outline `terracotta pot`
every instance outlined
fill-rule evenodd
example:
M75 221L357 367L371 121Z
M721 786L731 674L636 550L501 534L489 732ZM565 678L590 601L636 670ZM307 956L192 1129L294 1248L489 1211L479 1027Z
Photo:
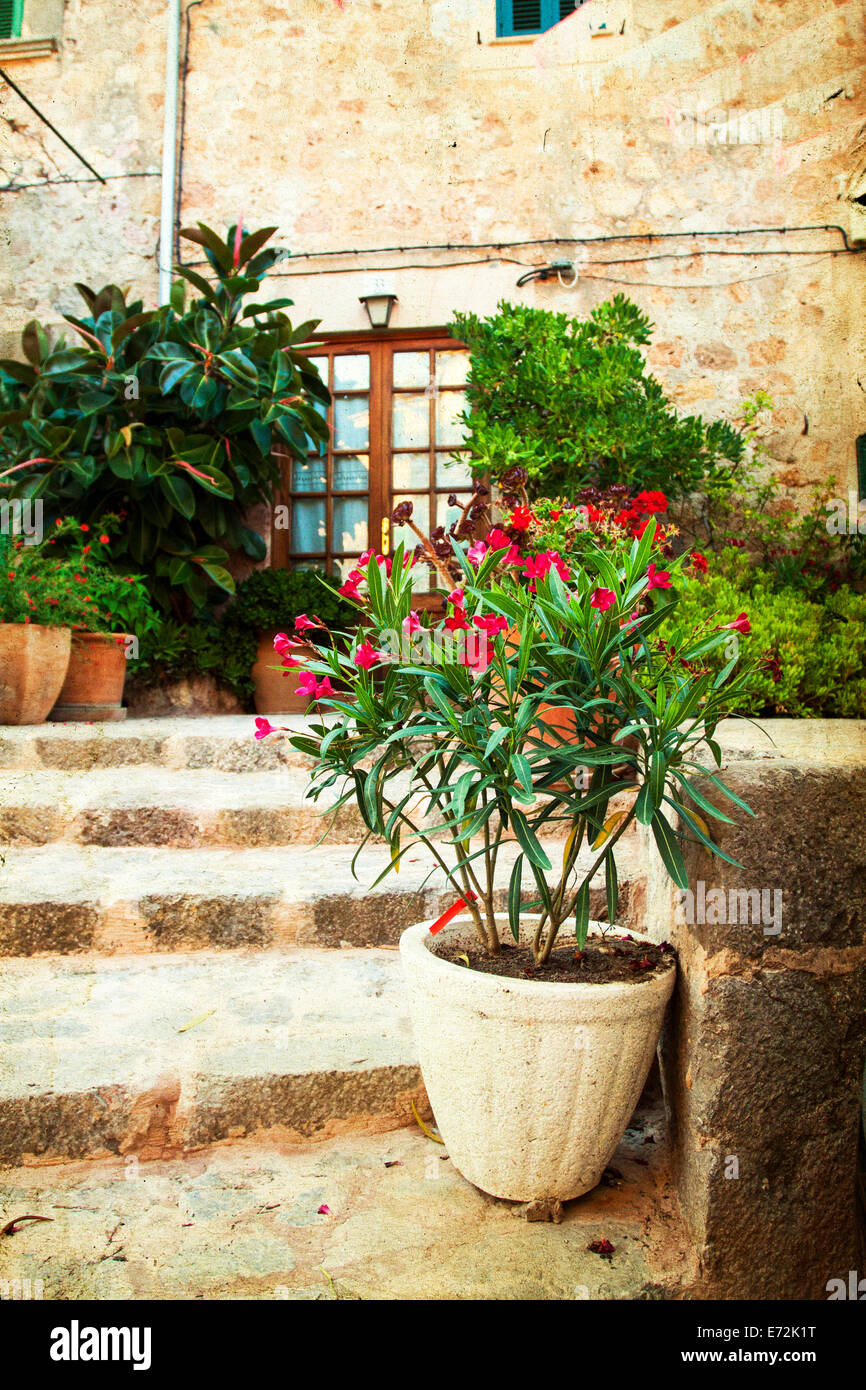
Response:
M574 1199L597 1185L629 1122L653 1060L667 1004L675 984L675 968L647 978L603 983L570 983L516 979L484 973L445 961L435 954L435 941L464 945L476 942L470 918L457 918L438 939L430 936L428 921L408 928L400 938L400 952L407 980L409 1007L422 1075L442 1139L455 1169L483 1191L499 1198L524 1202L540 1198ZM593 935L607 925L590 923Z
M72 635L71 652L67 674L51 717L55 721L76 721L99 722L126 718L122 700L127 670L127 644L131 639L125 634L87 632L75 630Z
M56 700L65 678L70 656L71 629L29 624L0 624L0 724L36 724L45 721Z
M545 702L540 705L538 711L540 717L549 727L544 729L538 724L532 726L531 735L539 739L546 745L556 747L565 742L576 740L577 722L575 713L567 707L551 705ZM520 629L513 628L508 631L505 640L507 647L516 650L520 644ZM596 715L593 722L600 722L600 716Z
M273 641L279 629L263 632L260 636L256 661L252 669L252 677L255 685L254 698L255 710L259 715L306 713L309 705L307 697L295 693L301 667L280 668L280 659L273 647ZM292 649L292 655L300 660L316 658L317 652L308 644L302 643Z

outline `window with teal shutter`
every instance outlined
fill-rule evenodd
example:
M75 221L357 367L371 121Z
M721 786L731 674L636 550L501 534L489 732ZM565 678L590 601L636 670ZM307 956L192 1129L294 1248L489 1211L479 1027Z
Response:
M20 36L22 19L23 0L0 0L0 39L16 38Z
M497 35L501 37L544 32L576 10L583 0L497 0Z

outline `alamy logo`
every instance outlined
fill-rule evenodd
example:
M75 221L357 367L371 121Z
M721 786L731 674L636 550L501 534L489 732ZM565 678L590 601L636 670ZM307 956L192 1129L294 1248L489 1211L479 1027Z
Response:
M40 543L44 537L43 504L42 499L2 499L0 503L0 534L12 536L21 535L25 545L32 546Z
M726 925L762 925L764 936L774 936L781 933L783 894L781 889L733 888L727 891L719 888L709 889L704 881L697 881L696 890L681 890L678 911L679 921L691 924Z
M133 1370L149 1370L151 1365L151 1329L147 1327L105 1327L81 1326L77 1320L72 1320L70 1327L55 1327L51 1333L50 1358L55 1361L118 1361L133 1362Z
M842 1278L832 1278L827 1282L826 1287L829 1301L849 1300L854 1301L866 1301L866 1278L858 1278L857 1270L849 1270L847 1282Z

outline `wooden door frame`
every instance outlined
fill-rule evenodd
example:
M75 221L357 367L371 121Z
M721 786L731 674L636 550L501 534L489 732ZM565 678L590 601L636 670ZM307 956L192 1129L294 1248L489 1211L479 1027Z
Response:
M392 392L386 389L385 372L388 346L399 344L402 351L425 350L441 342L453 344L455 349L466 350L466 344L454 338L447 326L437 326L430 328L402 328L387 330L346 330L315 334L310 340L312 346L326 348L337 347L370 355L370 440L369 521L368 542L374 550L381 551L382 523L390 513L390 479L388 468L380 464L391 459L392 439ZM277 507L292 505L285 479L293 458L285 446L277 445L274 451L280 462L282 481L276 491L271 515L270 564L271 568L287 568L291 559L291 528L276 528Z

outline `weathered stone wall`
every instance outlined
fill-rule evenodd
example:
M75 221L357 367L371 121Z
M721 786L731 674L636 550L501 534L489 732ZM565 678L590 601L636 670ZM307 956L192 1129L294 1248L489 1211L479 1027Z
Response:
M653 848L644 906L636 889L629 904L631 924L676 945L679 963L678 987L662 1040L662 1080L674 1124L679 1201L701 1260L701 1278L693 1297L826 1299L828 1281L864 1268L866 1226L857 1202L857 1157L866 1035L866 724L860 721L766 721L759 727L723 725L724 780L755 812L754 820L714 793L713 798L737 823L712 825L715 840L742 868L712 858L698 845L687 846L686 861L692 898L682 905Z
M577 313L621 289L648 311L658 327L649 360L683 410L732 417L743 397L763 387L776 402L768 443L784 482L799 491L833 473L844 488L855 485L854 439L866 429L866 396L858 381L866 352L861 312L864 258L846 253L836 230L755 234L752 229L830 223L864 234L866 213L854 200L866 186L863 10L856 0L815 0L806 11L792 0L593 0L536 42L495 40L495 0L271 0L207 0L191 7L181 218L224 224L242 212L248 225L279 224L281 243L310 258L282 268L278 288L296 298L299 317L321 316L327 329L357 329L367 323L358 298L380 279L399 295L395 326L441 325L457 307L489 312L502 296ZM58 30L59 53L31 59L0 53L11 74L109 181L64 183L91 176L7 88L3 97L2 168L20 191L2 193L2 322L6 343L33 314L51 322L79 304L71 282L116 280L155 295L166 5L164 1L26 0L32 26ZM580 264L576 288L553 281L515 288L525 268L565 256ZM348 254L366 248L453 246L479 249ZM640 239L554 246L531 241L608 236ZM650 233L737 231L748 236L652 238ZM480 243L528 242L500 250Z

